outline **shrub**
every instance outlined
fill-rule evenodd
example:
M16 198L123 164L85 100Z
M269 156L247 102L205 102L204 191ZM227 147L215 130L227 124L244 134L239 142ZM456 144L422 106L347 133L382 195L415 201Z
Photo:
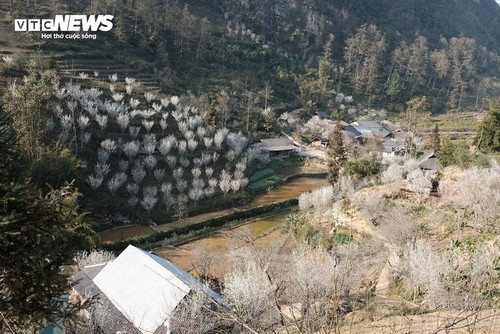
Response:
M479 127L477 133L475 140L476 145L482 150L486 151L491 150L496 151L500 151L500 99L497 99L490 104L490 109L487 117L483 121Z
M377 174L380 172L380 164L374 157L369 159L359 159L346 162L344 166L344 172L343 170L344 175L350 175L359 178L363 178Z
M264 169L256 172L251 176L249 177L249 181L250 183L254 183L259 181L263 179L271 176L274 175L274 171L270 169Z
M252 192L256 193L259 192L264 191L269 188L274 186L281 181L280 177L276 175L272 175L272 176L262 179L258 182L252 183L248 186L248 189Z
M452 165L457 165L463 167L468 166L472 159L471 153L465 144L456 144L452 143L448 138L444 140L440 150L437 154L440 162L444 167Z
M77 170L81 166L79 160L75 158L71 152L67 149L66 149L52 151L46 150L42 152L39 158L34 161L31 167L31 176L32 180L38 187L44 191L48 191L52 188L55 189L59 188L65 184L75 180L76 176Z
M334 239L336 244L347 244L353 241L353 239L352 235L343 232L339 232L334 235Z

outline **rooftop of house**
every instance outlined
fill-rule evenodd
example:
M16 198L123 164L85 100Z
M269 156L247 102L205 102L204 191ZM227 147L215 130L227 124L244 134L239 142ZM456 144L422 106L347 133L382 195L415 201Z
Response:
M141 333L155 333L162 332L162 328L166 328L168 318L185 296L195 289L201 289L214 299L222 303L220 296L208 288L188 273L170 262L152 253L146 252L130 244L116 259L101 267L99 272L84 270L70 278L76 291L87 297L92 296L110 304L106 309L113 322L106 325L118 329L121 322L128 321Z
M294 145L293 141L287 138L281 137L279 138L278 138L261 139L259 143L252 145L253 147L257 147L269 152L278 151L296 150L299 148L295 145Z
M404 145L399 141L395 139L387 138L388 139L384 139L384 141L382 143L383 152L386 152L389 153L404 150Z
M441 166L438 159L435 154L435 150L428 152L421 157L418 161L418 167L421 169L426 170L437 171L441 170Z
M357 127L371 128L375 128L382 127L376 121L368 120L359 120L352 123L350 124Z
M374 121L360 120L352 123L350 124L358 131L368 136L379 138L384 138L390 135L392 133L391 132L381 125Z
M363 134L357 130L354 126L350 125L345 125L347 126L343 126L343 130L350 136L354 138L358 138L363 136Z
M318 117L322 118L331 119L331 116L327 113L323 111L316 111L315 113Z

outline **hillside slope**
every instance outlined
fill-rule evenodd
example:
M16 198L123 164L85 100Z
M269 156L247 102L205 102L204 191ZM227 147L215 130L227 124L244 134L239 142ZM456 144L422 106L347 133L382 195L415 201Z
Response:
M112 32L99 34L97 40L48 40L41 48L44 53L59 60L58 65L75 63L82 66L77 70L91 72L93 63L85 63L84 58L107 58L111 64L118 63L133 68L136 76L141 72L152 87L182 95L189 91L196 95L207 94L211 102L221 90L231 91L237 101L233 105L238 109L245 110L245 94L262 90L268 83L274 92L271 104L279 108L276 113L306 107L303 85L308 83L308 70L316 69L329 36L334 35L331 51L332 64L328 74L333 85L327 90L340 89L347 94L353 94L357 102L373 106L383 106L396 111L403 110L405 102L416 96L425 95L433 98L432 111L439 111L478 108L478 100L496 94L495 81L500 72L500 57L494 53L500 51L500 6L493 0L402 0L397 2L386 0L339 0L334 2L322 0L265 0L256 2L224 0L209 2L198 0L174 1L160 0L81 2L70 0L58 3L48 0L40 0L27 8L22 0L13 0L0 4L0 17L7 28L15 17L51 17L56 14L90 14L111 13L115 16ZM363 24L374 25L381 38L381 51L374 63L377 70L361 70L363 76L373 72L371 78L352 79L360 74L348 68L345 52L349 39L358 34ZM8 32L0 35L0 52L12 53L12 39ZM41 42L39 34L30 34L25 42L26 50ZM412 54L414 44L421 56L420 67L416 68ZM401 65L395 65L394 55L402 50L405 55ZM341 67L347 69L341 85L337 70ZM360 48L358 55L369 55L372 51L361 49L361 38L357 43ZM441 72L438 61L447 62L447 68ZM14 51L22 51L22 44L16 43ZM376 44L370 37L364 47ZM368 56L358 64L372 62ZM68 74L68 66L61 66L64 71ZM419 37L423 44L416 44ZM369 81L369 87L361 87Z

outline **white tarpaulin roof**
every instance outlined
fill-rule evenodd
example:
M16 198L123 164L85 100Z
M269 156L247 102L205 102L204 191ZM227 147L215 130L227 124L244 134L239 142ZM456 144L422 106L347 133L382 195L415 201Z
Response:
M95 283L99 288L114 305L121 312L143 333L153 333L162 325L168 327L167 320L169 316L179 303L190 291L192 287L198 286L207 290L201 283L188 273L166 260L160 257L130 245L114 260L106 265L94 279ZM216 294L211 290L210 294Z

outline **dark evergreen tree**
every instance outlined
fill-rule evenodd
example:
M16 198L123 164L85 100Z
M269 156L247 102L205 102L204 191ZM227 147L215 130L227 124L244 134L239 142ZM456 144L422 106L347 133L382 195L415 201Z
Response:
M46 117L50 114L50 105L49 101L53 93L52 89L57 82L57 78L54 72L50 71L40 74L33 70L25 77L23 83L17 86L15 91L5 93L3 97L3 107L7 115L11 116L12 122L12 127L15 131L22 153L31 158L36 157L40 154L43 144Z
M453 144L449 138L446 138L443 140L443 144L437 156L438 156L440 162L444 167L457 164L456 154L457 148L457 146Z
M337 182L340 174L341 169L347 159L342 137L340 121L337 121L333 132L329 140L329 144L327 153L328 165L328 173L327 178L329 182L333 185Z
M63 319L74 313L71 308L62 308L60 297L67 293L69 287L64 268L72 263L75 254L80 250L89 248L92 243L92 233L84 215L78 211L78 194L70 185L52 191L45 196L41 196L39 190L24 181L22 167L30 163L21 165L16 157L20 155L12 138L13 134L6 119L2 118L0 122L0 176L0 239L0 333L9 332L13 333L24 332L28 327L32 332L47 323Z
M476 135L475 142L478 148L484 151L491 150L496 151L500 151L500 99L496 99L495 101L491 102L488 115L484 120L479 127Z
M441 147L441 141L440 136L439 127L436 123L435 125L432 132L431 142L431 146L434 151L439 151Z

